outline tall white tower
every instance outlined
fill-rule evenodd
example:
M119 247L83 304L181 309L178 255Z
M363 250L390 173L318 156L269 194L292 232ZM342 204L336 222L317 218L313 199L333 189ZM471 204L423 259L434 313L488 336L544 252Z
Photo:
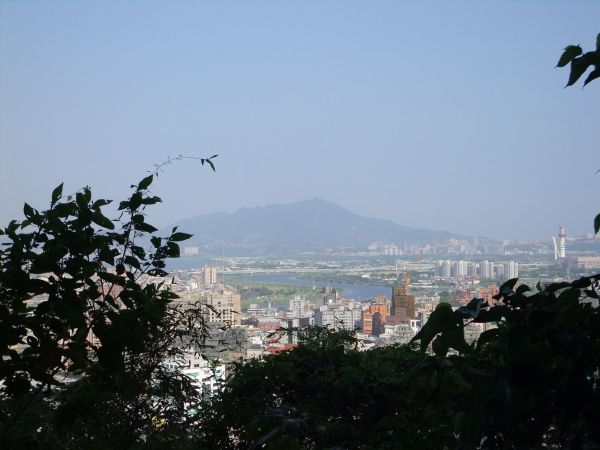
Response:
M560 226L559 228L558 241L558 245L557 242L556 237L553 236L552 238L554 246L554 260L558 260L566 258L566 234L564 226Z
M565 258L566 256L566 234L564 226L560 226L559 229L559 236L558 234L559 242L559 258Z

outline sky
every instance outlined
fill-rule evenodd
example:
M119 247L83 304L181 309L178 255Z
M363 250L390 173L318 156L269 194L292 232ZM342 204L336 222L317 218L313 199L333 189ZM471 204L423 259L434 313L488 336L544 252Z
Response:
M600 80L564 89L569 70L554 68L564 46L577 43L592 51L600 28L600 2L596 1L330 1L188 1L0 1L0 225L22 216L23 201L39 209L48 207L51 190L62 181L68 193L89 184L97 197L121 200L154 164L180 154L199 157L217 154L215 174L190 159L169 165L153 186L153 192L165 201L150 214L154 224L165 225L202 214L275 203L288 203L318 196L366 216L392 220L402 225L503 239L548 239L563 224L570 236L591 232L594 215L599 212L600 162Z

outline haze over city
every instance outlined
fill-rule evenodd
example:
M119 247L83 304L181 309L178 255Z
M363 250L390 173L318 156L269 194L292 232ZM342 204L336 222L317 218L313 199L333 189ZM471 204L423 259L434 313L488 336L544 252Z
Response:
M502 239L550 238L562 224L570 235L589 233L598 207L594 195L600 182L597 129L600 83L563 90L569 72L553 68L565 44L593 47L600 11L598 2L378 2L287 2L283 3L111 2L96 3L3 1L0 5L0 200L0 224L20 216L25 200L40 209L47 206L52 188L64 180L66 193L90 184L96 196L118 199L155 164L177 154L207 156L217 153L216 174L189 160L166 168L153 189L164 200L151 217L159 226L207 213L275 203L288 203L318 196L364 216L388 219L401 225Z

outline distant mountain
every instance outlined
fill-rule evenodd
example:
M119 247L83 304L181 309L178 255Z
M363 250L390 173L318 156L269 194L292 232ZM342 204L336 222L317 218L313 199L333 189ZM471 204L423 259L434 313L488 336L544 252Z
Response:
M317 198L284 205L276 204L262 207L242 208L232 213L213 213L181 221L177 224L180 230L195 235L183 245L196 245L210 252L225 251L229 254L246 255L271 254L286 254L310 251L321 253L324 249L346 249L366 250L369 244L377 242L395 243L399 245L406 243L422 244L462 237L448 232L409 228L390 221L364 217L354 213L336 204Z

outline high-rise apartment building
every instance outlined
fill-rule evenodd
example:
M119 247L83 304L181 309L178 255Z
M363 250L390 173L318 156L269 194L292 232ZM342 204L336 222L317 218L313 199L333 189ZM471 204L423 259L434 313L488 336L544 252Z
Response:
M202 292L200 299L200 303L209 306L205 312L208 322L217 323L227 323L233 325L241 325L241 296L231 288L223 287L224 288Z
M204 286L210 286L212 285L217 284L217 269L214 267L208 266L204 266L202 270L202 279Z
M362 311L361 320L363 333L370 335L378 335L383 333L385 329L384 326L389 314L389 307L387 298L384 296L379 296L370 304L368 310Z
M456 262L457 266L457 276L460 277L465 277L467 274L467 268L468 266L466 261L462 260Z
M467 275L470 276L476 276L477 274L477 264L473 262L468 262L467 265Z
M170 306L187 309L194 308L201 309L207 321L213 323L225 323L233 325L241 325L241 297L232 286L216 285L216 286L198 291L179 293L179 298L172 301Z
M183 247L183 255L186 256L197 256L199 253L199 248L196 246L187 246Z
M289 305L289 310L293 317L304 317L307 312L307 303L305 297L296 297L290 300Z
M479 262L479 273L481 278L484 279L488 279L493 277L493 264L486 260Z
M504 277L504 268L503 264L499 263L494 265L494 270L493 272L495 277L500 279Z
M350 309L337 305L324 305L315 311L314 324L317 326L328 327L335 330L341 329L352 330L356 329L358 323L361 317L361 311L358 309Z
M518 278L519 269L518 266L518 262L512 261L510 261L503 264L504 278L509 279Z
M451 261L447 260L441 260L439 261L438 262L438 272L439 276L446 278L449 278L451 275L451 268L452 266Z

